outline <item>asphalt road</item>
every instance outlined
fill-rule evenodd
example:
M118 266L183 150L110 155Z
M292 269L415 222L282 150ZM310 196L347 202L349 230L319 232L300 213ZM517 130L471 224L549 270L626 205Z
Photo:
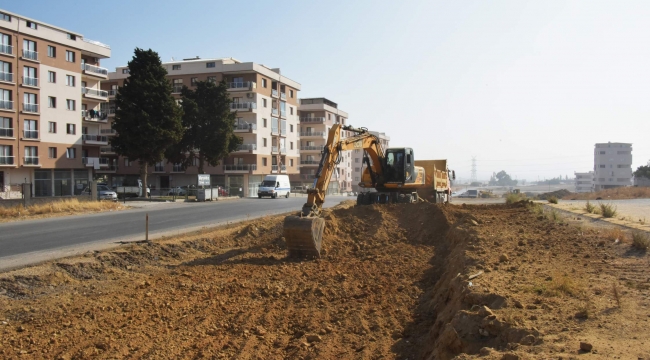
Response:
M240 199L227 201L199 203L166 203L122 211L14 222L0 224L0 270L12 268L55 258L77 254L86 251L110 247L121 241L144 240L145 216L149 213L149 232L151 238L176 232L180 233L208 226L214 226L236 221L299 210L306 201L306 197L286 198L275 199ZM326 199L325 208L339 204L342 200L353 200L353 197L331 196Z

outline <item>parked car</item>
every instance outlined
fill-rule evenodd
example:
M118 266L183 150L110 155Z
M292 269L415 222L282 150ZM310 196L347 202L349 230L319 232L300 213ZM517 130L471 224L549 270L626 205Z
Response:
M117 198L117 193L105 185L99 185L97 186L98 198L100 200L106 200L117 201L118 197ZM82 192L81 195L86 195L90 196L91 194L90 188L86 187Z
M174 195L179 196L186 196L187 192L187 190L182 187L177 187L170 189L167 195L172 196Z

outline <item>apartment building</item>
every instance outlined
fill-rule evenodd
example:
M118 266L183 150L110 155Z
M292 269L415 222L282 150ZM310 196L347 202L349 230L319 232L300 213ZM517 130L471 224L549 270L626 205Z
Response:
M279 68L271 68L252 62L241 62L233 58L203 59L197 57L163 63L173 87L174 96L179 100L182 87L187 85L191 90L197 81L226 81L232 99L231 111L237 112L236 133L244 139L238 150L229 156L219 166L203 168L211 177L213 186L220 186L228 190L231 195L257 196L257 190L265 175L272 174L299 174L298 91L302 88L300 84L282 75ZM149 184L153 190L196 184L198 169L194 166L185 170L178 164L173 164L162 161L149 169ZM125 158L119 158L108 145L99 149L102 159L109 164L107 178L113 186L132 183L139 177L139 165ZM108 75L110 81L102 82L102 89L108 92L109 101L102 107L101 114L107 114L109 128L115 113L114 97L117 90L129 75L129 67L123 66Z
M632 185L632 143L609 143L599 143L595 144L594 155L594 190L597 191L605 189Z
M593 170L588 172L584 172L580 173L575 171L575 193L593 192L594 188L594 174Z
M87 112L99 112L101 102L107 100L105 92L100 91L100 83L107 78L108 71L100 67L100 60L111 56L110 46L85 38L82 34L74 32L0 9L0 197L5 197L13 186L25 182L32 183L33 196L62 196L80 193L92 177L92 167L99 166L87 157L99 151L96 137L87 137L82 133L99 134L99 127L94 118L87 118Z
M338 104L325 98L300 99L299 111L300 173L291 177L292 184L309 187L313 187L316 172L320 163L322 152L326 143L330 129L335 124L347 125L348 113L338 108ZM338 164L330 180L329 191L334 192L352 191L352 177L351 168L352 164L351 151L344 151ZM354 134L343 130L342 139Z
M360 150L354 150L352 153L352 172L353 182L352 191L359 192L365 190L357 185L360 183L364 167L363 160L364 151ZM378 138L381 145L384 151L389 147L390 137L383 132L370 131L370 133L374 135Z

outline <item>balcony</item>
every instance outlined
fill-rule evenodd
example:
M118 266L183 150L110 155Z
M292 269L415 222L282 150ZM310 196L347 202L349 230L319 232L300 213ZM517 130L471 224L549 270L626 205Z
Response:
M273 127L272 126L271 134L274 135L279 135L279 130L277 126L277 125Z
M247 173L251 171L256 171L257 169L257 165L255 164L225 164L224 166L223 164L224 170L224 172L229 173Z
M256 131L257 127L255 123L240 123L235 125L234 131L237 132L248 132L252 133Z
M23 106L23 111L26 112L34 113L38 113L39 108L38 104L30 104L24 103Z
M81 64L81 68L83 72L83 74L88 75L90 75L100 77L106 79L108 76L108 70L105 68L88 64Z
M10 45L0 44L0 53L9 55L13 55L13 46Z
M100 150L100 154L107 155L111 155L115 154L115 150L111 147L101 147Z
M39 137L39 131L37 130L23 130L23 139L38 139Z
M286 173L286 165L272 165L271 173L278 173L278 169L280 173Z
M282 100L286 100L286 93L282 92L281 94L280 92L280 97Z
M302 165L319 165L320 161L314 160L301 160L300 163Z
M14 156L0 156L0 166L10 166L14 165Z
M81 110L81 113L83 120L88 121L95 122L99 122L106 123L107 121L108 115L106 112L91 110Z
M4 72L0 72L0 81L9 82L13 83L13 73Z
M27 77L23 77L22 79L23 81L23 85L26 86L38 87L38 78Z
M117 131L114 129L101 129L100 132L100 134L110 136L117 134Z
M231 91L244 91L251 90L256 88L256 83L251 81L247 81L249 82L234 82L228 83L228 90Z
M287 152L286 148L284 147L282 147L279 149L281 155L282 154L286 154Z
M280 117L286 118L286 112L285 110L281 110L280 113Z
M255 144L239 144L236 150L238 152L252 152L257 150L257 145Z
M301 151L322 152L324 148L324 146L322 145L320 146L301 146L300 149Z
M87 167L92 167L96 169L98 169L101 167L107 167L109 164L109 160L108 158L88 157L82 157L82 163Z
M107 136L95 135L83 134L82 137L83 143L89 145L108 145L108 138Z
M173 86L172 89L172 93L179 94L181 93L183 86L181 85L179 86Z
M230 104L230 108L231 110L240 111L252 111L256 109L256 103L254 102L245 102L241 103L232 103Z
M276 89L272 89L272 96L277 98L278 96L278 90Z
M271 148L271 152L274 153L278 153L278 146L272 146Z
M117 89L112 89L107 91L108 93L108 97L110 98L115 97L117 93Z
M110 117L114 117L115 115L115 113L116 109L114 108L108 108L108 110L103 110L103 112L106 112L109 118Z
M25 156L23 159L23 165L33 165L31 166L39 165L39 157L37 156Z
M303 180L314 180L315 178L315 174L300 174L300 179Z
M326 121L325 117L302 117L299 119L300 123L323 123Z
M13 101L1 100L0 101L0 109L9 110L13 110Z
M165 171L165 166L160 164L155 164L154 168L154 172L160 173L164 173Z
M0 128L0 137L13 137L14 131L13 133L13 128Z
M100 173L115 173L117 170L117 166L114 164L109 164L105 166L102 165L100 168L96 169L95 168L95 172Z
M104 90L92 89L94 88L81 87L81 91L85 98L90 98L105 101L108 99L108 92Z
M310 131L306 132L300 132L300 136L303 137L321 137L325 136L325 132L323 131Z
M23 59L33 60L34 61L38 61L38 52L33 51L29 50L24 50L23 49L22 54Z

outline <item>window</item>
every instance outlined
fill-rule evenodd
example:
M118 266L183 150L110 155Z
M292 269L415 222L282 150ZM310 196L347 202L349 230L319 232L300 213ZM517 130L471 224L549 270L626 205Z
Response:
M37 28L37 24L31 21L26 21L26 26L29 28L36 30Z
M599 154L603 155L607 153L605 151L601 151L600 150Z
M56 133L56 122L48 122L48 127L49 133Z
M267 79L264 79L263 77L262 81L262 85L265 89L267 86Z
M76 108L76 101L74 100L68 99L66 100L67 110L74 111Z
M290 149L293 150L293 142L290 142Z
M290 114L293 115L293 107L289 107L290 109Z
M294 165L294 160L292 159L290 159L290 166L293 167Z
M355 158L355 163L359 163L360 158L359 160L359 158Z
M68 33L67 34L67 38L71 40L75 40L76 42L76 35Z
M328 120L331 120L331 114L328 113Z
M195 86L198 80L198 78L197 77L193 77L192 79L191 77L191 85L194 86Z
M263 127L266 128L267 126L267 119L265 118L263 118Z
M262 164L263 166L267 166L267 158L262 158Z
M51 97L48 97L48 106L51 108L56 108L56 99L57 98L49 96Z
M206 64L206 68L214 68L216 64L214 63L216 62L207 62Z
M601 165L598 167L602 168L606 168L606 165Z
M267 147L267 139L265 138L263 138L263 147Z
M207 81L212 83L216 83L216 76L208 76L207 79Z
M290 128L290 132L293 132L293 126L291 123Z
M67 50L66 51L66 61L71 62L75 62L75 52Z
M13 137L12 120L11 118L1 117L0 118L0 137Z
M56 83L56 73L52 71L48 71L48 81L51 83Z
M128 158L124 158L124 165L125 167L129 167L130 166L130 162Z
M7 14L3 13L0 13L0 20L2 20L6 21L11 22L11 16Z
M123 68L125 69L122 69L122 74L129 74L130 72L131 71L127 68Z
M56 56L56 47L48 45L47 50L48 57L55 58Z
M172 70L181 70L181 65L172 65Z
M66 151L66 156L68 159L72 159L76 158L76 149L74 148L67 148Z
M13 165L14 163L12 153L12 146L8 145L0 145L0 164L5 165Z
M48 156L50 159L54 159L57 158L57 148L55 147L49 147L48 150Z
M66 130L67 134L75 135L76 133L76 124L72 124L68 123L67 125L66 123Z
M294 97L293 92L293 90L290 90L290 98L293 98Z
M75 85L75 76L70 75L66 75L66 85L69 86L74 87Z
M263 101L263 107L266 108L267 106L267 99L262 99Z
M24 151L25 158L24 159L24 164L27 165L38 165L38 147L34 146L25 146Z

